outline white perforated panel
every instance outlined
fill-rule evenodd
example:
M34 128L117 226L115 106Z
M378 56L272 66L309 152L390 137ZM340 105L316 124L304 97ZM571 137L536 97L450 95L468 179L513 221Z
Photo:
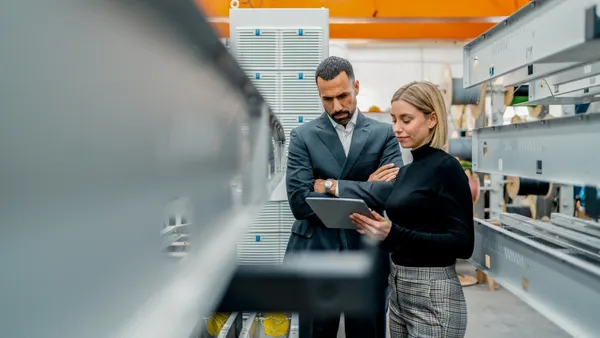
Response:
M238 244L238 263L247 265L250 264L278 264L282 262L281 245L281 235L277 232L251 232L244 234L242 243Z
M250 231L264 232L265 231L271 231L279 226L280 212L280 207L278 203L272 202L268 202L263 208L258 216L251 226Z
M293 215L287 201L271 201L265 205L259 216L248 231L242 236L238 245L238 264L278 264L282 262L284 257L294 219Z
M314 76L317 65L328 55L328 20L329 14L326 9L231 9L230 16L231 51L257 88L280 119L288 139L285 151L286 157L290 131L294 128L320 116L323 110L316 86ZM282 262L294 219L287 201L274 200L268 203L250 229L241 237L238 248L238 260L240 264L276 264Z
M320 28L287 28L281 30L281 69L288 69L314 70L324 57L323 54L323 30Z
M236 28L236 58L243 69L247 71L256 70L264 71L267 70L274 70L278 69L278 57L279 41L278 37L280 34L278 29L250 28Z
M249 77L255 86L270 106L274 113L279 113L281 108L281 86L280 75L278 72L264 71L260 71L246 71Z
M263 208L259 215L245 234L241 238L238 244L238 264L277 264L282 260L280 247L281 237L279 233L280 217L280 202L268 202Z
M289 140L291 130L296 127L302 124L318 118L322 114L277 114L278 118L282 124L287 138ZM285 156L287 159L287 156L289 141L285 144Z
M289 135L292 129L304 123L308 122L317 118L322 114L319 113L317 114L279 114L278 117L282 124L287 137L289 138Z
M314 71L312 72L285 72L281 73L281 105L280 114L317 114L323 111L323 107L319 96L315 81Z

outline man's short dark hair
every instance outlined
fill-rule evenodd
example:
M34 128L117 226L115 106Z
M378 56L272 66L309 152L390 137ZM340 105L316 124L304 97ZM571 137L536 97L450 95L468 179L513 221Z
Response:
M351 63L346 59L340 57L334 56L330 56L322 61L318 66L315 73L315 80L318 81L318 78L328 81L333 79L344 71L350 80L354 81L355 79L353 68Z

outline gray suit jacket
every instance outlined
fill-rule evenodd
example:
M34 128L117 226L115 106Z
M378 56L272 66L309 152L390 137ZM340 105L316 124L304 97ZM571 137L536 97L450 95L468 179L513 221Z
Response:
M314 179L325 179L332 178L338 180L338 196L344 198L361 198L373 209L381 212L393 186L393 182L367 182L369 175L382 165L392 163L399 167L403 164L399 145L390 125L369 118L358 112L357 122L353 134L351 146L347 158L336 131L326 113L319 118L304 124L291 131L286 178L287 191L289 203L296 220L293 225L286 252L313 250L360 250L360 234L353 230L330 229L324 226L305 201L306 197L332 197L313 192Z

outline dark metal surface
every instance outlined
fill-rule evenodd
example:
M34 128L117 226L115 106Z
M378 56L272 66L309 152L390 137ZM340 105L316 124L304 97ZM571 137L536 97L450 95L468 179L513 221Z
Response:
M381 285L374 276L381 275L377 270L376 257L367 252L341 253L321 253L309 252L299 256L287 258L283 265L247 266L239 266L219 307L219 311L231 311L306 312L317 313L321 315L345 313L372 313L376 310L378 295L381 291Z
M600 217L600 193L596 187L592 186L586 186L585 188L586 204L585 211L588 216L597 221Z
M465 161L472 161L472 137L461 137L459 138L452 138L448 140L448 151L452 156L457 157Z
M591 41L595 40L600 39L600 19L599 14L598 5L594 5L587 9L585 15L586 15L585 30L586 34L585 36L586 40Z

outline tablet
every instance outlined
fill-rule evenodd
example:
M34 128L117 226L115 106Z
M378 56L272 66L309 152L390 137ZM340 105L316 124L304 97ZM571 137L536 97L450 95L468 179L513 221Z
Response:
M313 197L309 197L305 200L325 226L329 228L342 229L351 229L355 231L356 227L352 222L349 217L352 213L357 213L369 216L371 215L368 207L364 201L359 199L333 198Z

